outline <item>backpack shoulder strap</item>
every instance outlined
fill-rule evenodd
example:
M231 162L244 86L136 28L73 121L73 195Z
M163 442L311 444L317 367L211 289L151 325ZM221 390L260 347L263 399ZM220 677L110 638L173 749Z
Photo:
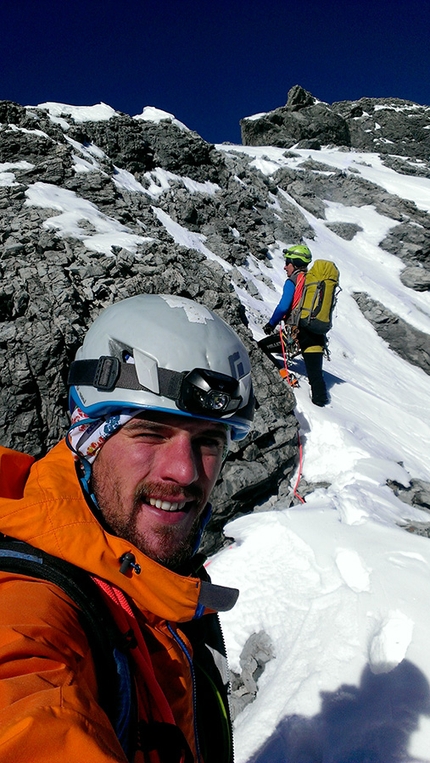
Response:
M285 319L285 324L292 326L297 326L299 321L300 312L305 293L306 271L299 271L290 279L291 281L295 275L295 289L290 309Z
M106 713L116 733L125 753L129 754L132 708L135 702L132 679L126 653L127 643L126 636L122 636L98 589L88 573L72 564L44 552L24 542L5 536L0 536L0 570L25 575L53 583L66 593L79 609L79 617L89 643L95 667L100 705Z
M301 305L301 300L302 302L305 287L306 277L306 271L300 271L297 276L296 285L292 305L291 309L294 310Z

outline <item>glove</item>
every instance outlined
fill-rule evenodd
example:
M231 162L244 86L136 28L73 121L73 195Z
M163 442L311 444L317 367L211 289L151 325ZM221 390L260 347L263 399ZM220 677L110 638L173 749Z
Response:
M272 332L273 334L274 329L270 324L268 321L263 327L263 333L264 331L265 335L270 335Z

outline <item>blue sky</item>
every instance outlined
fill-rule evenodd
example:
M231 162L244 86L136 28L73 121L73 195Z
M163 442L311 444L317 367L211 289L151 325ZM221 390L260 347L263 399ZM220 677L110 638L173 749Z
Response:
M135 115L148 105L169 111L207 140L240 142L240 118L284 105L289 88L298 83L323 101L350 100L363 96L403 98L430 105L430 3L426 0L393 0L389 3L367 0L274 0L69 0L1 0L0 97L31 106L48 100L88 106L102 101L120 111Z

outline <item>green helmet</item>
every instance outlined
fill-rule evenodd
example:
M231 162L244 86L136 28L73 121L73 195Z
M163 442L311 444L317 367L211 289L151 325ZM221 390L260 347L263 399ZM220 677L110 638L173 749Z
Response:
M312 261L312 255L310 249L305 245L300 244L298 245L294 245L283 251L284 256L285 260L290 261L294 264L307 265Z

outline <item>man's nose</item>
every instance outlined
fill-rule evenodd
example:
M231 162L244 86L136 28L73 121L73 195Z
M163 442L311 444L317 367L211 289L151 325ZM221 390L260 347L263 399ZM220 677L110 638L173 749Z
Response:
M199 478L198 455L187 432L183 432L172 438L163 448L160 477L165 480L175 482L180 485L185 486L191 484Z

